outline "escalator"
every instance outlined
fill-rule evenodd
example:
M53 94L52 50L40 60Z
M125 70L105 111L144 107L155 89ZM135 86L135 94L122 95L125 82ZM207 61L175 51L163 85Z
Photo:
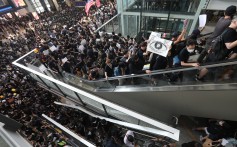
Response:
M233 62L221 63L211 65L207 65L199 68L206 67L212 69L210 74L206 77L205 82L199 82L195 81L195 74L199 71L195 68L191 68L163 71L149 75L143 75L111 78L109 81L102 80L94 82L88 81L79 81L77 84L77 80L69 75L65 75L68 79L68 83L75 86L81 83L88 86L82 86L91 91L96 95L114 103L118 104L159 120L162 118L164 119L160 121L169 121L171 116L178 116L183 115L201 117L230 120L237 121L236 108L235 106L236 102L235 96L237 93L237 88L236 61ZM183 77L182 81L179 80L174 83L169 83L166 76L172 74L182 73ZM225 72L228 72L228 70L235 72L229 77L224 77ZM154 85L153 75L155 77L159 77L159 78ZM123 81L123 85L119 85L121 81Z
M111 132L115 132L113 138L116 138L116 143L120 146L124 146L123 139L127 131L129 130L133 131L135 135L134 138L137 145L142 146L148 142L152 139L159 137L165 139L166 143L175 142L174 138L169 138L169 133L161 130L148 127L141 126L139 125L126 122L116 119L107 117L99 114L95 112L92 112L80 106L73 104L66 104L59 102L55 102L53 103L63 111L66 111L71 113L78 114L77 119L78 120L77 124L84 124L82 120L86 119L87 120L91 120L86 122L88 128L85 128L85 132L89 131L89 132L93 133L96 137L94 139L90 138L88 134L83 135L72 129L74 127L67 127L71 125L65 124L63 125L58 122L52 118L44 114L42 115L44 119L45 119L63 132L63 134L67 134L68 138L73 138L75 139L70 139L71 141L70 140L71 145L74 144L78 146L78 144L76 140L87 146L99 146L97 140L99 138L103 139L103 145L107 144L108 139L111 134ZM70 121L73 122L74 118L73 119L73 115ZM157 145L161 143L157 142L156 142Z
M107 107L112 107L111 104L128 109L158 121L164 122L171 125L173 116L178 117L182 115L209 118L221 119L237 121L236 106L236 101L235 96L237 93L237 82L236 67L237 61L229 61L227 62L201 66L197 68L195 67L190 68L172 69L154 71L150 74L138 75L128 75L121 77L114 77L107 80L102 79L95 81L89 81L64 72L62 77L45 68L44 69L40 63L36 64L29 64L25 62L28 60L32 60L32 51L14 62L13 64L28 71L34 79L50 88L57 89L66 95L88 104L92 104L95 101L103 104ZM199 82L195 81L195 76L200 68L206 68L211 69L204 82ZM167 76L176 75L177 73L182 75L174 82L168 82ZM102 109L98 104L93 104L93 106ZM232 72L227 76L225 73ZM88 92L90 96L85 97ZM79 99L76 97L80 95ZM88 98L91 100L84 100ZM75 96L75 90L77 94Z

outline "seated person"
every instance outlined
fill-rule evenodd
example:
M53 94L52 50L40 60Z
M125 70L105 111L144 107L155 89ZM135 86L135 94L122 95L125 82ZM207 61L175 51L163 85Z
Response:
M206 135L207 136L203 136L205 137L200 136L200 141L204 141L209 138L209 139L216 140L220 139L224 133L225 131L225 121L215 121L215 123L211 123L210 126L206 127L200 127L192 129L195 131L195 130L198 131L204 131Z
M174 64L175 66L179 65L184 66L190 66L197 67L200 65L197 63L188 63L188 60L190 56L190 53L193 53L196 45L196 41L191 39L189 40L188 40L186 44L186 48L182 49L178 56L177 56L175 61L174 59Z

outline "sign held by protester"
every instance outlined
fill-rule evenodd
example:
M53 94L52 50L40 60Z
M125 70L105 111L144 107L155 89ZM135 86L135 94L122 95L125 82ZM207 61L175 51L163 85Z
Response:
M161 38L161 33L156 32L152 32L150 35L149 40L153 40L156 36L157 37Z
M68 60L66 57L62 59L62 62L63 64L67 62Z
M52 52L56 50L57 50L57 49L54 45L50 47L50 49Z
M156 54L166 57L168 53L168 52L170 49L172 42L172 41L160 38L160 37L157 36L155 37L151 40L149 40L149 43L147 47L147 51L149 51Z
M43 53L45 55L49 55L49 50L44 50Z
M199 26L200 28L205 27L207 19L207 15L205 14L201 14L203 15L199 15Z

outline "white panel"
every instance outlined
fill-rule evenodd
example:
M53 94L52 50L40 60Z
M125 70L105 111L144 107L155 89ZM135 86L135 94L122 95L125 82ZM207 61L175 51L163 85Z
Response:
M207 9L212 10L225 10L228 6L233 5L237 6L235 5L237 5L237 1L235 0L210 0L209 4L208 5Z

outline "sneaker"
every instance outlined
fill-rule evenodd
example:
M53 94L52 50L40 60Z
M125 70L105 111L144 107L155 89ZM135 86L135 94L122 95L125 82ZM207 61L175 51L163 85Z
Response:
M198 79L199 75L195 75L195 80L200 82L204 82L204 78L199 78Z

